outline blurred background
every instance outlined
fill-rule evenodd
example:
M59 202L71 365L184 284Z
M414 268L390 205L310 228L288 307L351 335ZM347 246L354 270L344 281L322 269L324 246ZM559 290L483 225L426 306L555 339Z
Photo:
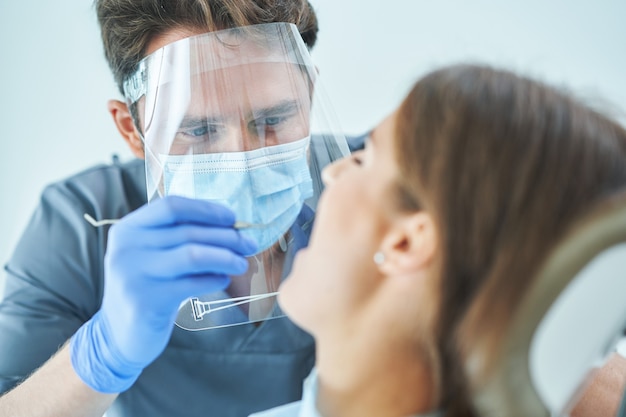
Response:
M568 0L509 2L490 0L387 0L383 2L368 0L310 0L319 15L320 33L313 55L322 75L326 92L334 107L343 130L349 135L360 134L370 129L397 106L414 81L424 73L443 65L465 61L487 63L512 69L570 90L578 97L626 123L626 0ZM106 103L109 98L120 98L104 59L94 10L90 0L65 0L61 2L0 0L0 139L0 264L5 264L36 205L42 189L48 184L96 164L109 162L114 153L127 160L131 157L107 112ZM0 274L0 298L3 292L5 275Z

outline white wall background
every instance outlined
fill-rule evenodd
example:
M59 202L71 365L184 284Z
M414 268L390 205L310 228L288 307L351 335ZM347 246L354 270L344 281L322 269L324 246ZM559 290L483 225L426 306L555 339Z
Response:
M623 117L626 105L626 0L527 0L523 1L473 0L311 0L318 13L321 29L313 56L323 74L326 89L346 133L357 134L371 128L397 105L415 79L424 73L441 65L468 60L502 65L571 89L581 96ZM123 158L130 157L106 110L106 100L119 97L103 57L95 15L90 0L28 1L0 0L0 264L4 265L29 218L45 185L94 164L109 161L112 154L117 153ZM0 295L3 290L4 273L0 273Z

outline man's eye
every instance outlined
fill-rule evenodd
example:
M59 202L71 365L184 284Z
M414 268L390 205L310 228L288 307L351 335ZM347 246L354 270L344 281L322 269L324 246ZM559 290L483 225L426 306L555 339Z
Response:
M282 121L282 118L278 117L268 117L264 119L264 124L268 126L274 126L278 124Z
M253 126L257 128L262 127L274 127L284 122L285 118L283 117L277 116L274 116L270 117L265 117L254 120L251 124Z
M188 134L196 137L205 135L210 132L208 126L205 125L205 126L198 127L187 131Z
M193 138L201 138L209 136L214 135L218 132L219 128L218 125L209 124L203 125L183 130L179 132L188 137Z

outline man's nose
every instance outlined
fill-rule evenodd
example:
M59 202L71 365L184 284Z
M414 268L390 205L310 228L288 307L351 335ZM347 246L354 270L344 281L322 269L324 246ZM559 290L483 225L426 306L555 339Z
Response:
M224 143L221 147L222 151L231 152L238 152L254 150L264 146L262 142L257 135L247 129L243 126L233 125L228 128L227 136Z
M242 151L249 151L268 146L276 145L274 136L266 134L264 130L249 125L242 122L239 131L239 146Z

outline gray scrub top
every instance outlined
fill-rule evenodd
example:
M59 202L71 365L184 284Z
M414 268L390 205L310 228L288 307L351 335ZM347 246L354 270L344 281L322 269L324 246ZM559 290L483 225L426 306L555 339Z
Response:
M140 159L121 164L114 160L113 164L94 167L45 188L41 200L5 269L7 273L5 297L0 306L0 392L6 392L31 373L57 351L75 331L99 309L103 293L103 259L107 243L108 227L94 228L84 220L83 214L88 213L97 219L122 217L146 203L144 163ZM135 416L162 416L211 417L246 416L252 412L297 400L301 397L303 380L314 364L314 340L284 317L265 322L258 326L250 324L199 332L189 332L176 327L169 343L162 355L146 368L133 386L121 394L107 413L108 417Z

